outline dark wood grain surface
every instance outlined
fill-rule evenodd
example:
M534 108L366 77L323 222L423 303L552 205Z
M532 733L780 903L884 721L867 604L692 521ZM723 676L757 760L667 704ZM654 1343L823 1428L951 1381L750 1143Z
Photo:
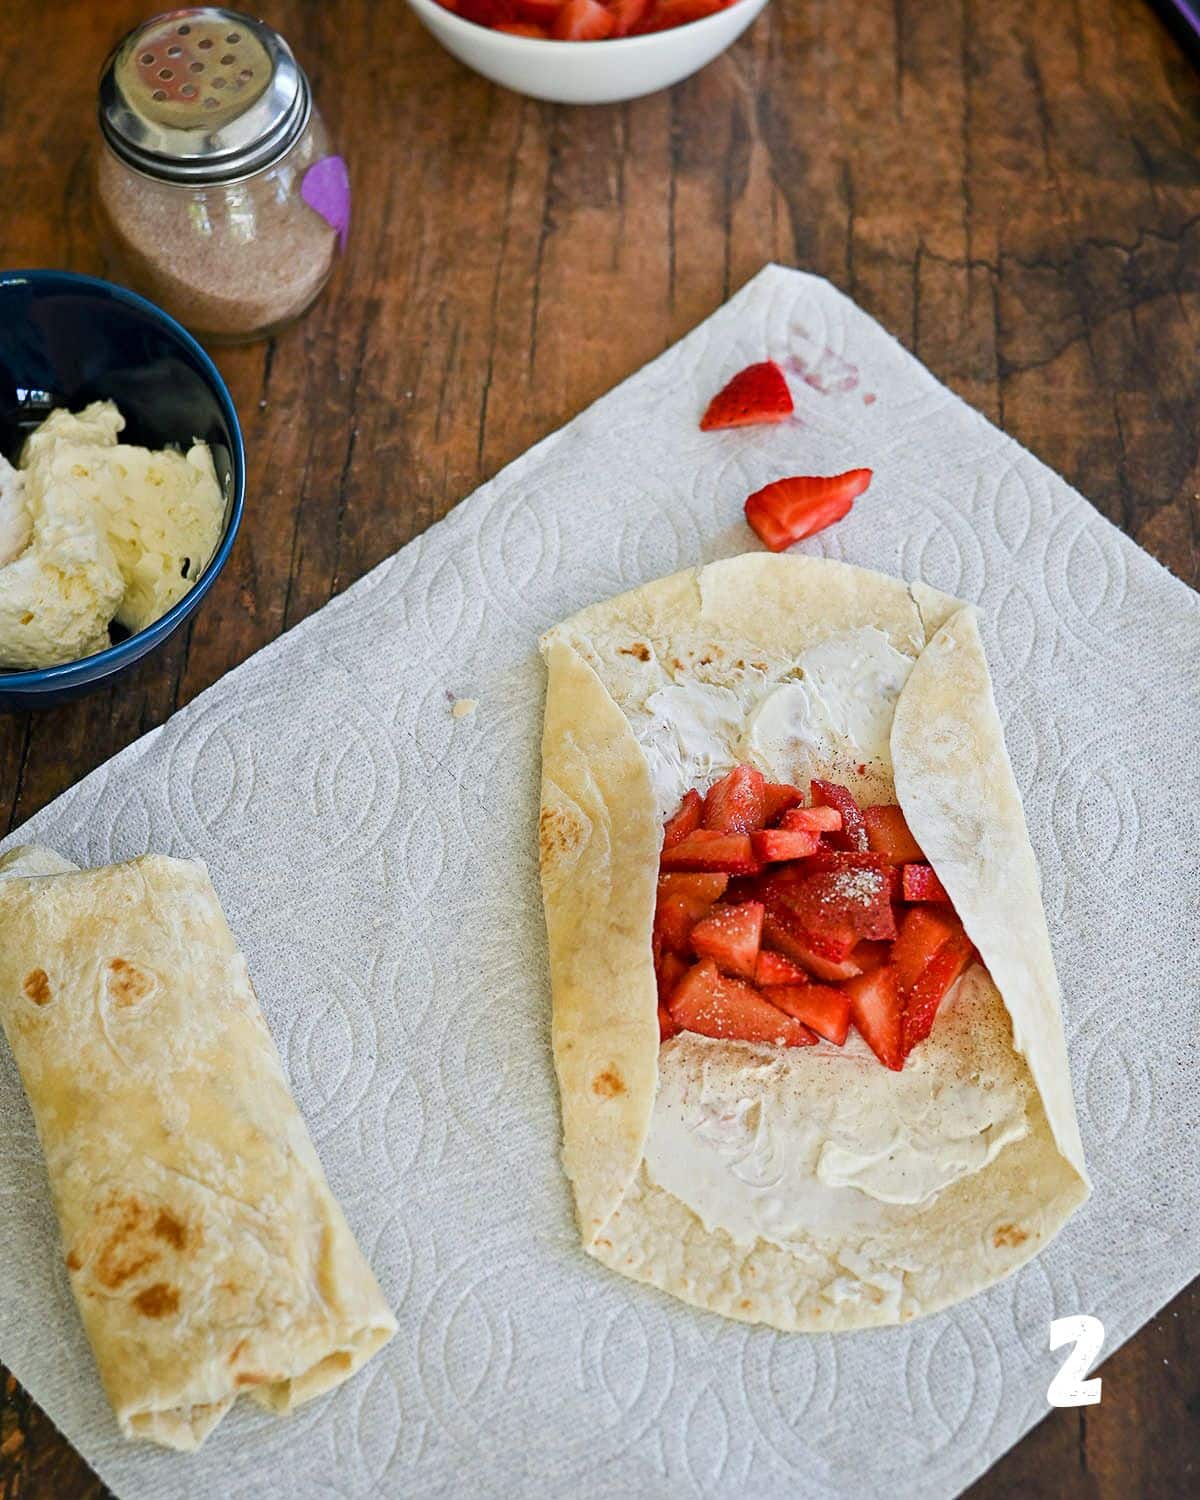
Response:
M356 215L350 252L323 300L304 322L267 344L216 354L244 421L250 477L245 526L229 565L191 626L107 692L37 716L0 718L0 830L8 830L428 526L499 468L691 328L770 258L826 274L884 323L941 378L1078 486L1115 522L1186 581L1200 585L1200 381L1200 74L1143 0L778 0L732 52L674 91L621 107L571 111L495 90L442 53L399 0L268 0L266 15L295 45L352 171ZM89 202L95 72L111 43L151 7L143 0L57 0L51 36L39 5L0 0L0 265L57 266L104 274ZM1200 1490L1200 1282L1104 1363L1101 1406L1052 1413L971 1490L973 1498L1178 1496ZM0 1374L1 1500L88 1500L106 1491L13 1380Z

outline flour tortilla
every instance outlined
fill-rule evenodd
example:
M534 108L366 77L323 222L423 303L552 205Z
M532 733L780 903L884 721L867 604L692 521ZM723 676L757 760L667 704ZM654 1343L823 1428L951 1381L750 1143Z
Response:
M549 677L543 749L541 855L553 994L554 1050L562 1101L565 1169L573 1185L584 1248L611 1268L726 1316L788 1330L830 1331L902 1322L961 1300L1003 1277L1043 1248L1090 1191L1074 1109L1056 979L1034 861L971 607L935 590L828 560L750 555L669 577L583 611L542 639ZM896 706L891 742L895 794L988 968L973 967L960 986L978 1023L967 1029L942 1018L926 1047L947 1079L991 1079L1022 1088L1030 1129L981 1170L944 1189L929 1206L889 1205L882 1226L849 1242L816 1225L801 1244L740 1243L719 1226L709 1230L689 1207L650 1178L643 1159L658 1078L657 996L650 949L661 831L647 764L629 721L664 670L673 682L735 687L748 670L780 675L799 654L827 639L872 626L915 663ZM887 800L893 788L851 766L831 768L869 801ZM893 1075L847 1068L844 1089L879 1091ZM789 1075L802 1087L817 1049L787 1049Z
M396 1323L330 1189L289 1089L240 953L203 864L156 856L95 870L78 870L49 851L27 847L0 859L0 1015L34 1114L57 1211L69 1277L107 1394L124 1434L179 1449L196 1449L242 1391L274 1411L284 1411L341 1383L392 1336Z

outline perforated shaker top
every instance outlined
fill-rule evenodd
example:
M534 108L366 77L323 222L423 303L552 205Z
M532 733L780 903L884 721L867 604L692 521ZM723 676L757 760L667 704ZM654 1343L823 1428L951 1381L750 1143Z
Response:
M194 7L160 15L135 28L113 50L102 69L99 92L99 121L106 142L124 162L146 175L173 182L208 183L236 181L262 169L283 155L302 134L311 113L311 96L307 79L284 39L263 22L221 7Z

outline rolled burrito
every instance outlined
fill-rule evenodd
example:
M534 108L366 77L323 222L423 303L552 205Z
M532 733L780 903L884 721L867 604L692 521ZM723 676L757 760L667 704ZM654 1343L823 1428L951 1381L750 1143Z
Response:
M179 1449L196 1449L242 1392L274 1411L284 1411L344 1381L393 1335L396 1322L332 1192L290 1091L241 955L203 863L152 855L100 869L80 870L45 850L26 848L0 860L0 1016L33 1111L59 1220L69 1277L105 1390L124 1434Z

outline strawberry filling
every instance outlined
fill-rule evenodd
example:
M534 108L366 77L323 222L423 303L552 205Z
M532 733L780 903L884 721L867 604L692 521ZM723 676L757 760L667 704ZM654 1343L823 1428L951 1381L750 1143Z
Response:
M705 959L695 965L674 990L669 1008L672 1019L681 1028L714 1038L745 1040L787 1046L815 1045L816 1037L807 1027L772 1004L750 985L721 975L714 960Z
M765 782L761 772L747 766L738 766L710 788L703 801L702 825L704 829L725 833L747 834L763 828L765 820Z
M704 796L692 789L665 825L653 938L662 1040L684 1031L778 1046L843 1045L852 1023L883 1065L899 1071L912 1050L930 1035L939 1007L965 969L977 956L934 869L925 859L897 805L861 808L847 787L814 779L807 808L798 788L766 781L756 769L742 764L715 783Z
M691 790L685 796L679 809L667 822L664 829L664 848L669 848L681 842L700 827L703 810L703 800L698 791Z
M911 861L923 861L924 857L911 832L900 808L894 805L879 805L863 808L862 813L869 847L872 851L883 854L893 863L903 863Z
M724 972L753 979L760 947L763 919L763 906L755 901L737 905L717 903L706 917L696 924L691 933L692 950L700 957L713 959Z

